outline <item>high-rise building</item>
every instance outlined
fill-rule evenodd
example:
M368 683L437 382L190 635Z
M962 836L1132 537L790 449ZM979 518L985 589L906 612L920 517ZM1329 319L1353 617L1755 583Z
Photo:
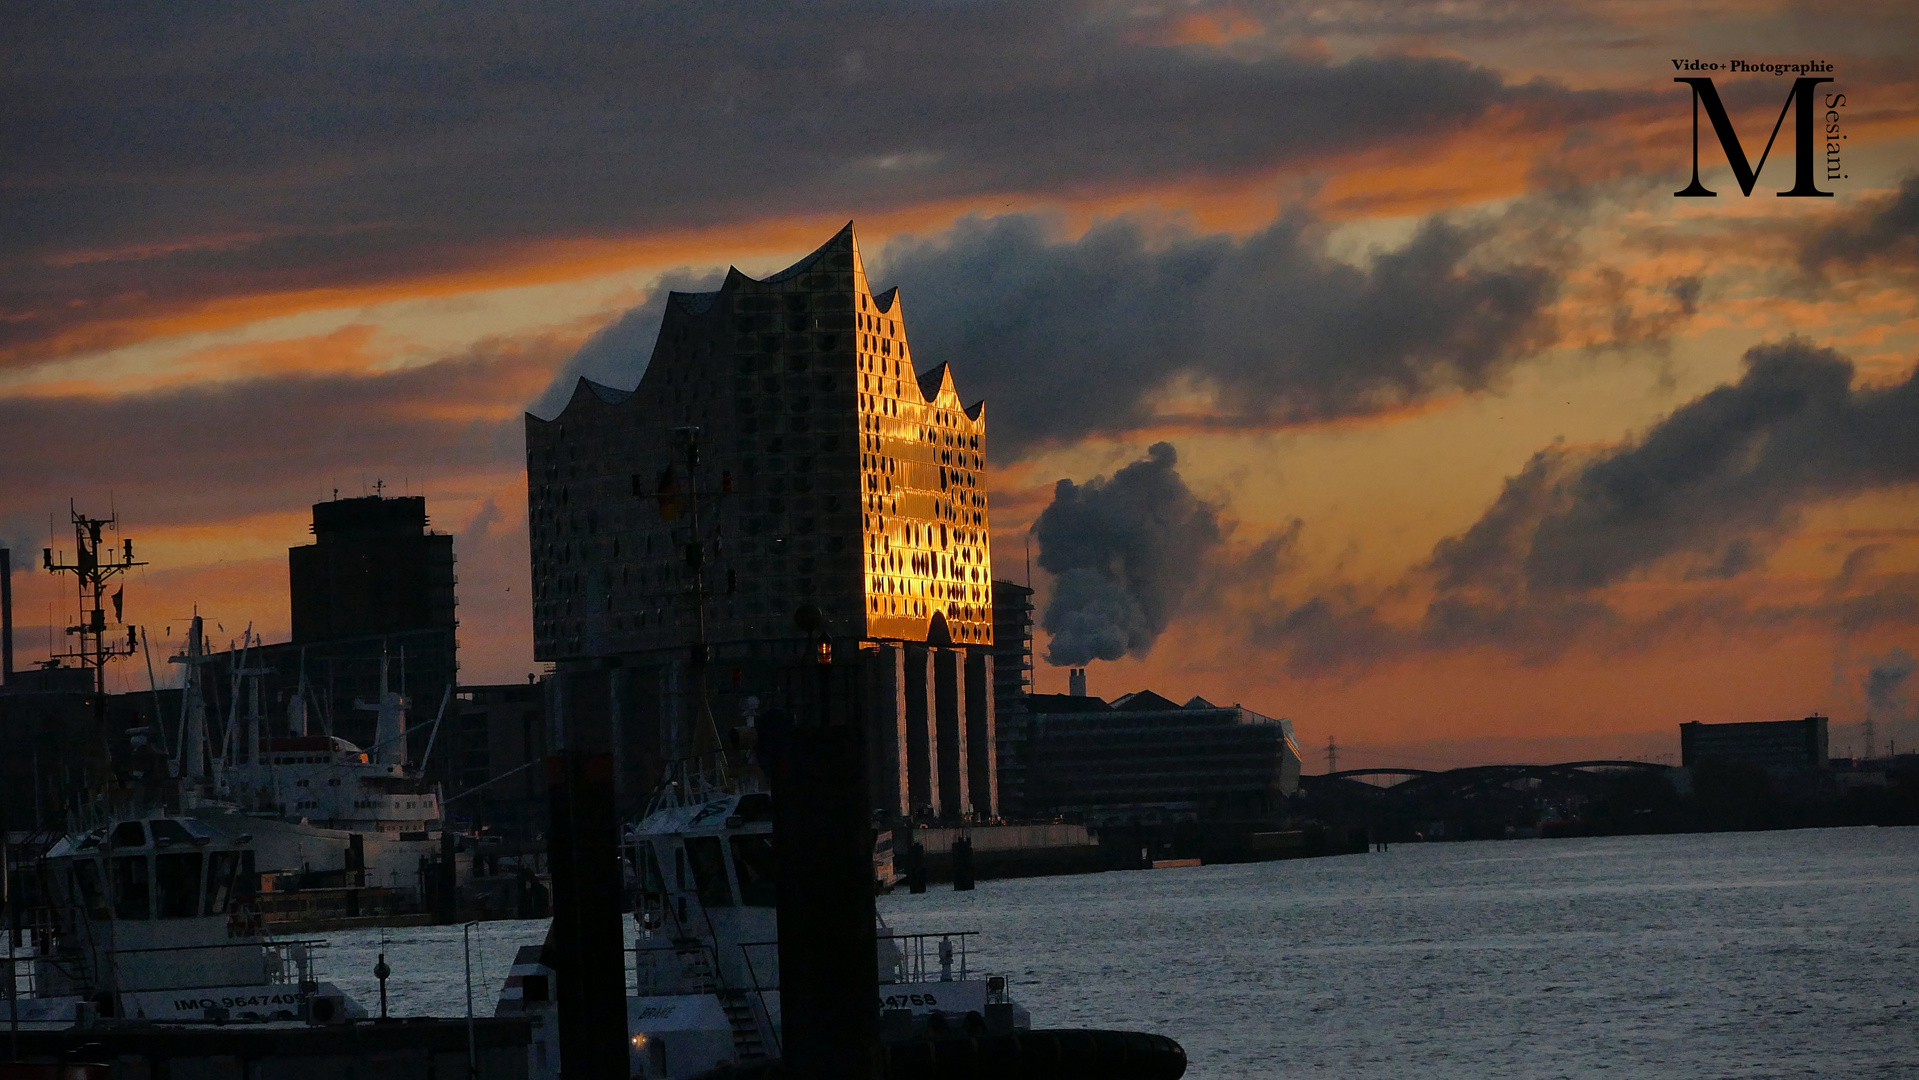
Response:
M692 752L695 718L710 711L723 731L744 728L756 711L790 698L794 669L824 637L859 658L878 810L951 819L995 816L993 630L983 403L965 404L945 363L916 372L899 290L871 291L851 224L815 252L761 281L732 269L717 292L670 294L657 340L637 388L621 391L582 378L559 416L526 418L536 659L556 664L556 744L581 741L589 729L622 760L622 801L630 805L666 762Z
M998 579L991 583L994 621L994 696L996 719L995 763L998 774L1001 813L1008 818L1024 817L1026 812L1023 800L1024 752L1027 735L1026 702L1034 690L1032 645L1034 619L1033 588Z
M456 623L453 537L430 532L424 496L385 497L377 495L320 502L312 506L314 543L288 549L293 644L430 629L451 629Z
M423 496L388 497L377 495L313 503L312 544L289 548L291 641L259 649L259 660L276 669L275 684L283 695L305 674L311 697L340 735L364 744L373 738L373 713L353 708L355 699L378 700L384 668L390 688L409 696L411 757L421 756L432 733L422 725L433 718L458 675L454 537L432 531Z

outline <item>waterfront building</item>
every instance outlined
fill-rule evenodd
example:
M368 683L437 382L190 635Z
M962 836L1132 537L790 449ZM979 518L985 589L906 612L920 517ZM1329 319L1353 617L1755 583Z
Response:
M1107 701L1082 694L1031 696L1025 718L1023 795L1028 814L1076 816L1088 823L1254 820L1276 816L1282 800L1298 789L1301 759L1291 721L1265 716L1238 705L1219 707L1197 696L1182 706L1148 690Z
M433 532L423 496L387 497L379 484L374 495L324 501L311 505L313 543L288 548L291 640L255 648L250 662L274 669L267 690L282 704L305 676L309 706L330 732L364 746L374 743L375 713L354 707L356 700L377 702L387 688L407 696L409 760L419 760L432 736L429 724L458 675L455 556L452 535ZM435 761L434 780L445 779Z
M1828 718L1816 714L1800 720L1711 724L1692 722L1680 725L1682 766L1690 769L1707 760L1756 765L1780 775L1828 768L1829 759Z
M916 372L899 291L870 289L851 225L787 270L756 280L732 268L716 292L670 294L639 385L624 391L581 378L558 416L525 418L536 659L555 665L551 717L555 745L593 746L615 753L622 809L632 811L668 762L692 756L711 722L722 743L745 745L759 710L795 700L795 668L822 646L860 671L876 811L952 820L997 816L992 601L984 403L965 404L943 362Z

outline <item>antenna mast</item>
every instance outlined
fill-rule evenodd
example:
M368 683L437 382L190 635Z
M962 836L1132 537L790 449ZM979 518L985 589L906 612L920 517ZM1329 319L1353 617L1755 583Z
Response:
M51 573L75 573L81 606L79 623L66 627L66 634L79 638L72 650L49 658L49 666L64 658L76 659L83 668L93 668L95 692L105 694L104 671L107 661L131 655L138 647L137 631L123 621L123 586L108 597L105 587L111 579L131 568L148 565L133 560L132 539L123 539L118 558L109 543L103 559L101 551L103 529L111 527L117 532L117 513L107 519L93 519L80 514L70 503L70 518L77 538L74 564L56 563L52 547L43 549L44 568ZM115 623L126 628L126 641L108 639L104 604L111 600Z

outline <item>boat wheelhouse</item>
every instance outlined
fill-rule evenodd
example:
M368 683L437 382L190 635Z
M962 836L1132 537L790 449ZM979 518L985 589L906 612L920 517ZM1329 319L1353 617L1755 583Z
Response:
M28 951L13 960L19 1020L26 1024L67 1026L98 1017L169 1021L294 1020L341 1022L366 1013L318 973L320 942L279 939L266 935L252 903L252 836L225 834L190 815L127 816L57 840L37 864L39 901L28 919Z
M727 794L708 788L692 800L658 799L647 816L623 835L623 856L634 891L634 945L629 951L628 1018L633 1075L651 1080L680 1080L728 1064L747 1064L779 1055L780 989L772 801L766 792ZM1027 1011L1010 1000L1004 976L975 970L969 948L974 932L902 933L879 923L876 1008L889 1039L943 1030L1000 1033L1031 1027ZM539 945L522 948L496 1007L496 1016L525 1015L536 1022L529 1062L530 1077L558 1076L555 979Z

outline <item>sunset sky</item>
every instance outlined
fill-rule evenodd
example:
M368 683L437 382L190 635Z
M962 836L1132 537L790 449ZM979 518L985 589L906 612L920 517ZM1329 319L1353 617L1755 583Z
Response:
M1831 716L1833 753L1855 751L1869 709L1882 740L1919 741L1919 81L1919 18L1907 3L1472 2L594 5L10 5L0 70L0 541L14 549L17 663L43 658L75 611L72 588L38 569L41 547L73 548L66 507L118 519L148 565L127 583L127 619L177 641L196 605L227 636L288 636L287 547L306 542L311 502L371 490L425 495L435 529L456 535L464 680L522 681L532 664L522 413L554 414L577 375L631 387L643 368L667 289L712 286L730 264L754 276L782 268L855 220L871 282L902 287L917 364L951 363L962 397L988 401L995 572L1038 587L1053 660L1091 659L1091 692L1199 695L1294 719L1314 772L1334 736L1343 766L1676 755L1678 723ZM1691 177L1692 97L1675 76L1711 74L1756 162L1795 75L1726 73L1729 63L1820 63L1818 135L1842 136L1831 198L1791 198L1794 119L1788 114L1750 198L1701 120L1700 177L1718 198L1674 198ZM138 660L113 670L115 689L146 688ZM1039 689L1064 692L1066 668L1040 662Z

